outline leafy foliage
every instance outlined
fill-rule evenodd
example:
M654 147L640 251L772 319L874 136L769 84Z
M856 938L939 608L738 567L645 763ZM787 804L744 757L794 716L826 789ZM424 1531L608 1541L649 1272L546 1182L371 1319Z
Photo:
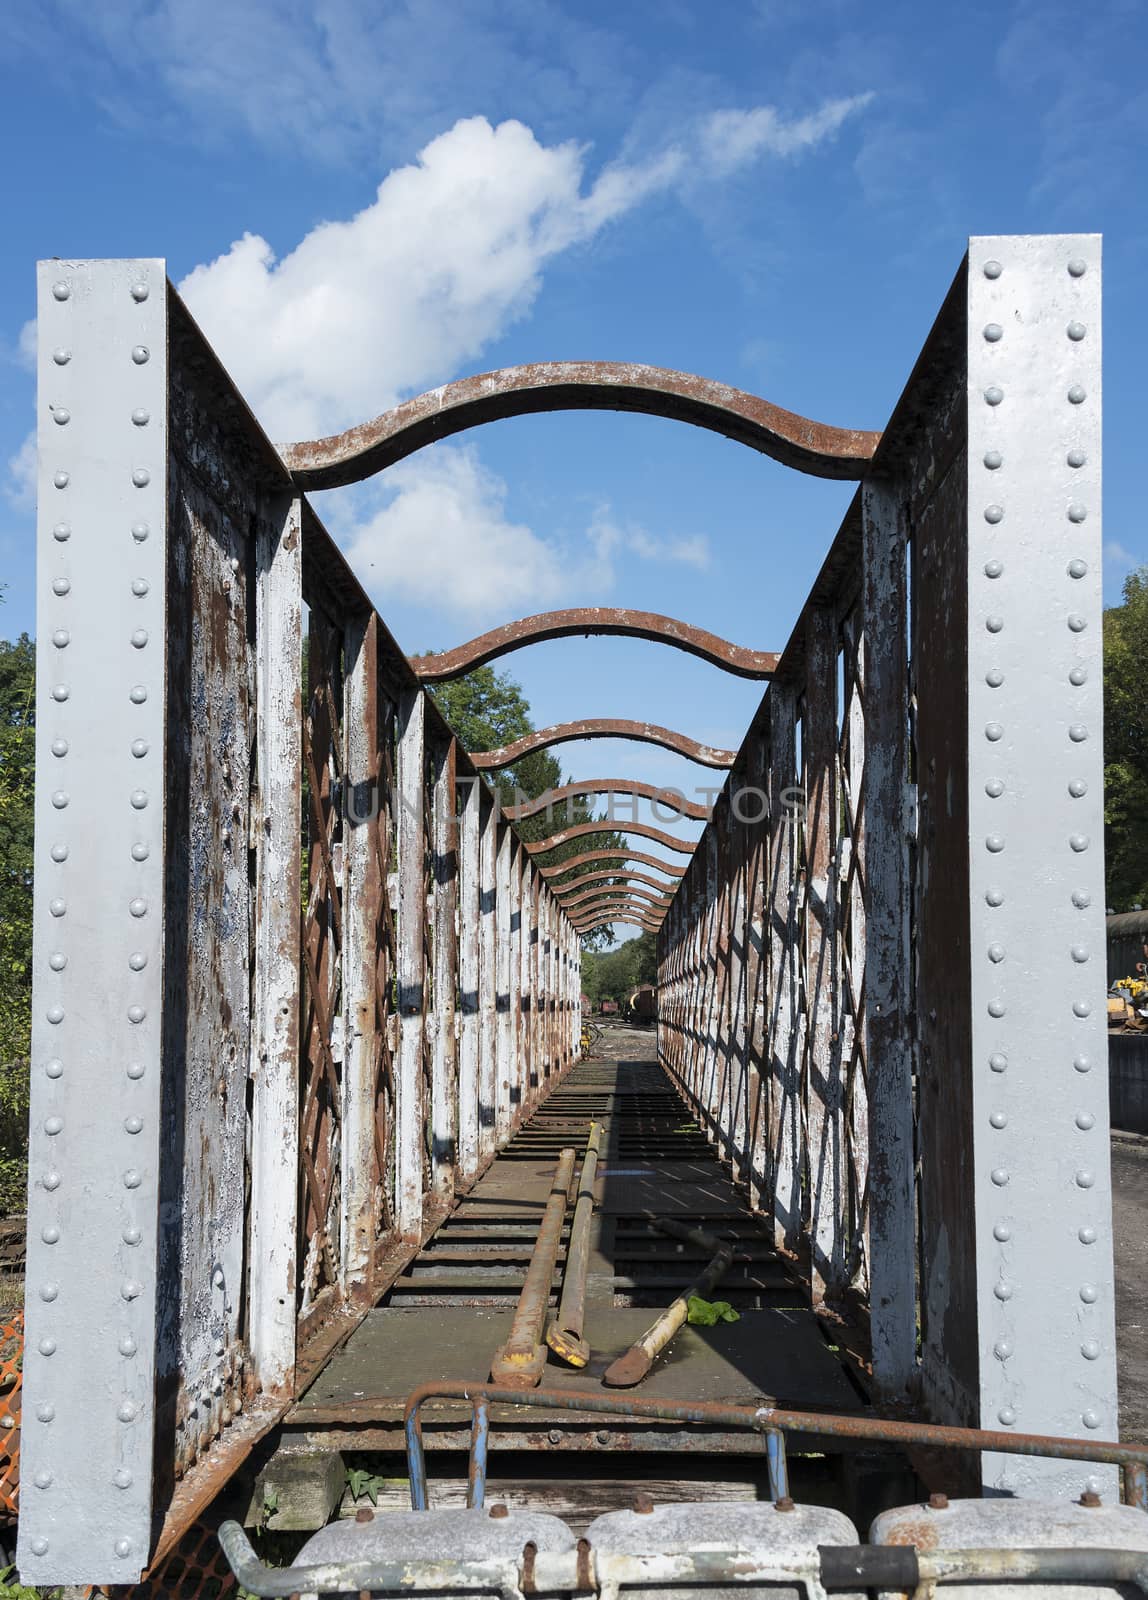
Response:
M33 832L35 709L35 655L33 642L25 633L16 642L0 641L0 1212L23 1209L26 1183L26 1143L31 1005Z
M1104 612L1104 695L1106 896L1108 905L1118 911L1131 909L1134 904L1148 905L1148 666L1148 566L1130 573L1124 583L1122 604Z
M642 932L638 937L625 943L618 949L605 954L583 951L582 968L582 990L595 1005L605 998L622 1004L639 984L656 983L657 971L656 938L652 933Z

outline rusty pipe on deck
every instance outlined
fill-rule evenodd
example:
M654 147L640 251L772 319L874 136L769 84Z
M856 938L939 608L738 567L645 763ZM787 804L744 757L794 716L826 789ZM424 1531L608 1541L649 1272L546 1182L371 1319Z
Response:
M693 1242L714 1250L715 1254L705 1269L683 1295L677 1296L639 1339L605 1371L602 1382L610 1387L631 1387L641 1382L648 1373L657 1357L668 1345L687 1318L689 1298L707 1298L733 1261L733 1249L730 1245L699 1229L692 1229L685 1235ZM662 1230L676 1235L676 1229Z
M541 1338L573 1173L576 1150L568 1147L561 1152L543 1217L515 1312L509 1337L492 1359L491 1380L513 1388L533 1388L538 1384L546 1365L547 1347Z
M590 1347L583 1335L586 1285L590 1251L591 1226L594 1207L594 1191L601 1136L601 1124L593 1122L582 1165L558 1312L547 1331L546 1343L560 1358L577 1368L584 1368L590 1360Z

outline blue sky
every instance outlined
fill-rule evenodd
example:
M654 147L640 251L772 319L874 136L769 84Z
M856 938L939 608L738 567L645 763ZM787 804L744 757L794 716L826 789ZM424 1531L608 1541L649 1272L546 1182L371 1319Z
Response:
M33 629L32 381L27 354L37 257L160 255L274 439L327 433L455 376L530 359L630 359L704 373L835 425L882 427L973 232L1100 231L1106 235L1106 598L1117 600L1125 572L1148 556L1136 476L1142 454L1148 265L1148 14L1141 0L925 6L878 0L631 0L623 6L551 0L100 0L9 0L0 47L5 237L0 273L0 577L8 586L0 633ZM781 648L852 491L799 476L718 437L652 418L584 414L505 421L413 458L371 485L317 499L398 640L410 650L446 647L511 617L570 604L630 605L683 617L749 646ZM649 718L718 745L738 744L759 691L688 658L628 640L568 640L525 651L503 663L526 688L537 724L596 714ZM667 752L603 743L562 750L572 777L620 772L692 788L713 778Z

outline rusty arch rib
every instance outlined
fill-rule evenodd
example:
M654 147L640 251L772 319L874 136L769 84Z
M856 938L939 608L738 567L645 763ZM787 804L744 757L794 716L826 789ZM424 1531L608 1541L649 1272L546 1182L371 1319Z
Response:
M532 753L568 742L601 738L616 738L662 746L706 767L726 769L732 766L736 756L736 751L707 745L684 734L655 724L627 719L591 718L546 727L526 736L505 747L484 752L470 752L470 759L477 770L486 771L504 768Z
M602 778L575 781L552 790L537 798L503 809L503 815L510 821L521 821L545 811L569 799L590 795L609 794L626 794L661 804L683 816L700 821L709 820L709 809L705 806L687 801L681 792L670 787L659 787L641 781L621 778Z
M601 886L597 886L588 889L564 903L564 909L568 911L576 907L615 901L623 901L654 907L663 908L669 905L671 897L657 894L637 886L620 886L613 889Z
M675 882L665 883L648 874L619 866L614 868L579 875L566 884L552 884L551 888L560 904L567 905L575 903L564 898L576 889L580 890L605 882L621 887L638 883L648 886L665 896L672 895L677 886Z
M622 923L640 928L646 932L657 933L661 926L661 919L644 918L627 914L610 914L596 915L584 921L573 923L577 931L583 934L593 932L607 924Z
M424 393L338 435L280 446L278 451L297 485L305 489L326 489L360 481L425 446L475 426L515 416L562 410L605 410L630 411L686 422L721 434L797 470L828 479L858 480L875 452L881 434L827 426L780 408L758 397L699 376L635 363L599 362L550 362L507 368L472 376Z
M557 880L576 868L589 863L611 860L619 862L638 862L667 874L674 881L664 887L674 888L683 876L685 869L642 852L616 849L602 849L589 851L564 860L555 866L542 866L539 870L557 894L571 885L561 884ZM621 873L624 869L619 867L617 872Z
M451 650L409 659L411 668L423 683L447 681L526 645L571 636L629 636L662 643L698 657L737 676L758 680L771 678L780 656L739 646L707 631L659 614L620 608L591 607L570 609L536 615L505 624Z
M643 823L602 820L575 825L539 841L526 842L525 847L530 855L542 855L573 840L599 833L624 833L641 835L682 854L692 855L697 841L675 839L671 834Z

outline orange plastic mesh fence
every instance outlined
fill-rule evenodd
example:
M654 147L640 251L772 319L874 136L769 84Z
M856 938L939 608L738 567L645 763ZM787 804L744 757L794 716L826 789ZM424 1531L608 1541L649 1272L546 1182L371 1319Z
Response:
M20 1432L23 1349L23 1310L7 1314L0 1325L0 1524L10 1524L16 1520L19 1488Z

